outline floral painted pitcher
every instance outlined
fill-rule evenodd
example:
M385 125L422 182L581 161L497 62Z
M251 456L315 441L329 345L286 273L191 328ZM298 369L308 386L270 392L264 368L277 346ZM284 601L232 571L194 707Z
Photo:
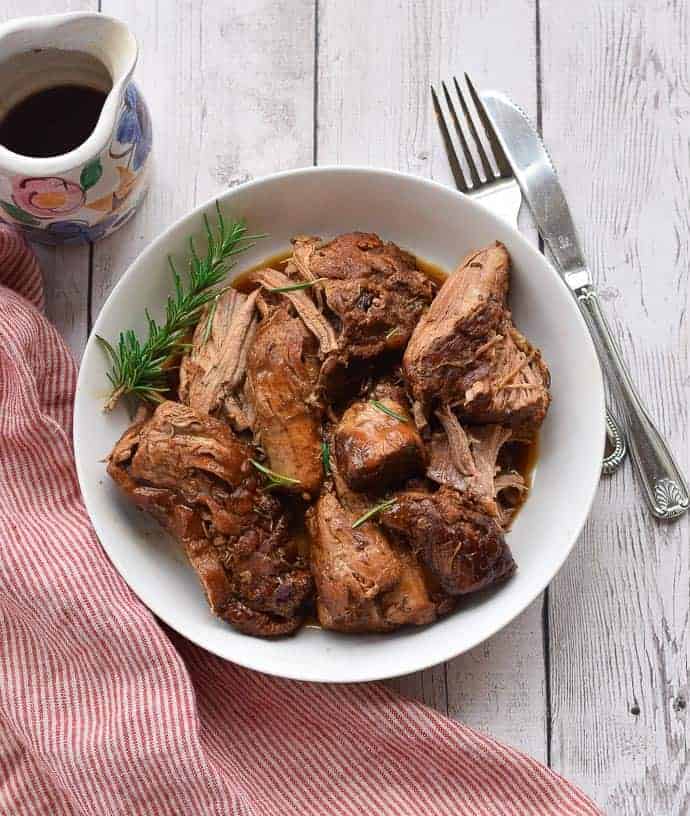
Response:
M15 106L32 95L57 86L76 85L89 87L107 95L94 130L82 144L64 154L45 158L28 157L0 145L0 220L20 226L30 240L51 244L71 244L95 241L112 233L132 216L145 195L148 182L152 138L150 117L145 102L131 79L137 59L137 44L131 32L118 20L96 13L68 13L59 15L18 19L0 25L0 120Z

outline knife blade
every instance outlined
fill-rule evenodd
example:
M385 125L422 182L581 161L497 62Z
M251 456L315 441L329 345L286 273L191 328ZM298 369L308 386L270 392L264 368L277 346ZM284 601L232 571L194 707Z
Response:
M575 291L592 282L567 202L552 162L536 130L525 112L504 95L496 91L485 91L480 94L485 110L494 127L495 133L508 159L526 201L532 213L541 235L551 252L567 284Z
M497 91L487 91L473 98L483 110L533 215L540 233L553 255L557 268L575 296L601 361L614 388L624 419L631 452L651 511L658 518L669 520L683 516L690 507L690 496L686 479L676 462L669 447L643 403L619 351L603 311L584 257L565 196L548 153L526 114L506 96Z

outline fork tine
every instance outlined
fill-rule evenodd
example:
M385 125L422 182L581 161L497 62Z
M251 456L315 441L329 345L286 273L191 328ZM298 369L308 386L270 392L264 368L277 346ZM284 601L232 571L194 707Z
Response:
M441 106L435 90L433 86L431 86L432 99L435 112L441 132L448 159L456 185L462 192L468 192L468 188L457 154L447 127Z
M496 176L485 152L484 147L480 139L472 116L471 115L463 93L457 79L454 75L453 80L460 103L472 137L476 145L477 149L484 172L486 180L489 181L493 180Z
M496 135L495 131L482 102L469 76L466 72L464 76L476 109L485 131L488 140L494 155L499 171L501 177L508 177L512 176L512 170L498 139Z
M463 132L454 106L445 82L441 82L445 98L454 123L455 129L469 169L473 188L481 186L481 181L474 160Z

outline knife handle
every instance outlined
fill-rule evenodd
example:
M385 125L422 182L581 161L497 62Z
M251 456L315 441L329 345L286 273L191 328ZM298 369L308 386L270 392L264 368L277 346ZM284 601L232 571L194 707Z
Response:
M590 284L578 288L575 292L584 317L588 325L600 358L610 380L614 386L627 427L627 434L632 456L642 481L646 497L655 516L666 520L678 517L687 511L690 503L686 481L676 464L666 443L644 407L635 386L621 357L601 307L597 293Z

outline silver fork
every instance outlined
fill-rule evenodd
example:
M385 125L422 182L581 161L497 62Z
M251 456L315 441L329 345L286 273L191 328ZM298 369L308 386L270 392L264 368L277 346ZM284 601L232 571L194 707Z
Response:
M486 137L491 154L490 158L478 133L471 110L470 105L457 80L454 76L453 83L460 105L467 132L463 130L455 105L445 82L440 84L466 166L464 170L460 161L436 90L431 86L432 101L456 187L471 198L481 201L493 212L518 229L518 217L522 202L522 194L503 151L491 127L481 126ZM607 407L606 416L606 428L610 451L603 459L602 472L607 475L613 473L625 459L627 452L627 443L617 419ZM475 160L467 136L473 142L479 162Z

